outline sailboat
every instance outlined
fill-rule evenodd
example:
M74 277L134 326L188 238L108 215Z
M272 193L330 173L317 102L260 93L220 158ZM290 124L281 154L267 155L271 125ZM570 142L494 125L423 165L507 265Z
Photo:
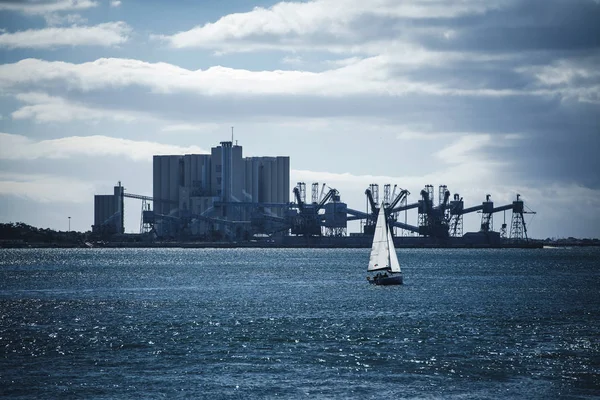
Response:
M377 274L372 277L368 276L367 279L371 284L382 285L398 285L403 283L400 267L392 237L390 230L388 226L385 214L384 204L382 203L379 209L372 246L369 263L367 271Z

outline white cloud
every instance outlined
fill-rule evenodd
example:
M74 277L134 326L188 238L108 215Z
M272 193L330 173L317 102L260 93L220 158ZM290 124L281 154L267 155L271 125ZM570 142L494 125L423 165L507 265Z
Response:
M94 193L94 187L90 182L84 181L74 178L57 176L42 174L35 174L31 175L0 172L0 195L17 196L30 199L42 203L89 203Z
M481 134L477 135L466 135L461 137L453 144L435 153L435 156L442 160L444 160L453 164L460 164L467 163L472 160L477 151L493 144L496 138L488 134Z
M517 72L534 77L537 86L550 88L555 92L559 93L566 98L574 98L580 102L584 102L600 104L600 72L597 67L600 61L600 57L588 57L590 58L570 59L561 59L556 61L549 65L540 65L515 68Z
M29 104L20 108L12 113L12 119L32 119L37 122L67 122L77 120L89 122L95 122L102 119L107 119L125 122L131 122L138 119L151 119L149 116L138 113L115 110L107 110L88 107L84 105L72 103L62 98L49 96L45 93L35 92L29 92L16 95L17 100Z
M58 0L54 1L39 1L35 2L27 1L14 1L0 2L0 11L4 10L20 12L27 14L45 14L54 12L76 10L82 10L92 8L98 5L98 1L84 0Z
M41 158L56 159L84 156L89 157L114 156L126 157L135 161L151 161L153 155L166 154L208 153L201 148L196 146L187 147L144 141L139 141L103 136L91 136L83 137L75 136L56 139L36 141L20 135L0 133L0 159L9 160L32 160Z
M460 2L452 2L432 0L416 0L409 2L400 2L392 0L377 0L369 2L358 0L349 0L342 2L335 0L317 0L305 2L280 2L269 8L256 7L251 12L230 14L214 22L169 36L160 36L174 48L197 47L225 49L239 51L252 46L269 45L285 49L292 45L296 46L304 42L316 42L324 35L343 41L353 42L358 38L355 33L357 21L362 17L369 16L398 19L403 18L450 18L465 15L481 14L488 10L507 3L507 1L494 1L464 0ZM246 46L231 47L234 42L241 42ZM271 43L267 44L264 38L271 38Z
M150 63L137 60L109 58L78 64L45 61L36 59L25 59L13 64L0 65L0 87L8 88L22 85L57 86L86 91L133 86L146 87L155 92L169 93L178 92L205 95L239 95L247 97L258 95L284 95L288 96L303 95L329 97L365 94L387 96L399 96L412 93L419 93L433 95L486 96L547 95L548 91L529 92L513 89L459 88L445 87L442 83L417 81L391 72L396 68L395 59L385 56L375 56L344 67L320 72L298 71L253 71L216 66L205 70L189 70L166 63Z
M418 84L406 82L404 89L401 82L394 83L385 80L385 60L376 57L345 68L318 73L294 71L250 71L217 66L204 70L193 71L165 63L149 63L137 60L125 59L100 59L93 62L75 64L28 59L0 66L0 84L5 87L17 84L30 84L45 85L55 81L64 81L69 87L84 90L91 90L109 87L123 87L137 85L148 87L157 92L195 92L207 95L238 94L305 94L339 95L372 91L390 93L397 87L397 91L403 90L417 90Z
M113 7L119 7L122 3L121 1L117 0L111 0L110 2L110 6Z
M583 59L576 60L570 59L561 59L554 62L550 65L541 65L516 68L517 72L529 74L533 75L541 85L556 85L573 84L579 81L600 78L600 71L596 67L600 59L598 56L589 60Z
M159 129L163 132L186 132L202 133L215 132L222 128L218 123L190 123L161 119L155 114L145 112L129 111L121 109L106 109L73 102L61 97L52 96L42 92L27 92L16 94L15 98L26 105L19 108L11 114L12 118L18 120L25 120L30 119L38 123L58 122L65 123L76 121L82 121L88 123L95 124L103 120L131 123L136 122L151 123L155 126L164 125Z
M66 28L53 27L36 30L29 30L12 33L5 33L0 35L0 47L12 49L13 48L53 48L61 46L78 46L85 45L108 46L113 46L121 44L127 41L131 29L125 22L111 22L101 24L94 26L73 26Z

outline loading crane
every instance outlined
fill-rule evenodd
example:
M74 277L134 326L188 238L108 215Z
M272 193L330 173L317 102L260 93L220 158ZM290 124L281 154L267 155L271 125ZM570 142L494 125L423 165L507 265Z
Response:
M322 236L321 228L325 217L320 212L329 200L339 201L339 193L336 189L330 188L328 192L323 197L322 195L327 184L323 184L320 202L319 199L319 184L317 183L312 185L312 200L315 200L310 204L306 204L302 195L302 187L303 183L299 182L293 190L296 200L297 213L292 213L289 217L291 220L291 233L296 235L311 236Z
M293 192L296 198L298 213L292 215L291 228L291 232L292 234L308 236L321 236L321 229L315 210L312 204L307 205L305 202L305 197L302 195L304 183L300 182L294 187Z
M446 239L449 235L449 217L447 212L450 193L445 186L441 186L440 188L443 198L441 203L436 206L433 206L433 185L427 185L420 193L422 198L419 202L419 207L418 211L419 215L419 234L428 237L433 237L441 239Z
M347 220L365 219L364 233L369 235L374 233L375 225L379 211L379 207L373 194L374 191L377 194L376 190L378 186L376 184L372 184L365 192L370 208L370 213L363 213L352 209L348 209L348 214L351 215ZM389 204L384 203L386 217L390 226L398 227L413 232L418 232L418 228L401 222L398 222L395 216L395 213L417 207L419 204L415 204L396 207L411 193L407 190L400 188L400 191ZM397 185L395 185L393 194L396 194ZM389 188L389 185L385 185L385 188ZM386 193L388 193L389 189L386 189ZM392 196L386 196L388 199Z
M372 190L369 188L365 190L365 193L370 206L371 214L376 216L378 213L378 207L374 198L373 197Z

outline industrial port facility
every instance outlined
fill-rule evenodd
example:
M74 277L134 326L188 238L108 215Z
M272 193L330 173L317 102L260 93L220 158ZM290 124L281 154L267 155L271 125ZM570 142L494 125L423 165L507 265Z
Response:
M298 182L292 189L290 183L290 160L288 156L266 157L242 157L242 147L232 141L223 141L208 154L158 155L153 156L153 196L147 196L128 193L120 182L109 195L95 195L93 233L105 237L118 237L124 233L124 198L136 199L142 203L139 237L146 242L163 242L168 241L206 243L266 244L288 246L366 247L370 245L380 205L384 204L386 217L395 235L394 241L399 246L439 245L444 246L526 246L528 242L525 214L531 213L518 194L512 202L497 207L488 194L481 203L466 208L459 194L451 194L446 185L425 185L415 200L410 200L411 193L397 185L385 184L381 187L374 182L365 189L366 210L350 209L337 190L324 184ZM481 218L480 230L476 232L463 232L463 217L471 213L479 213ZM348 234L348 221L359 221L360 232ZM498 230L494 230L494 214L504 212L504 218ZM413 225L407 220L407 210L417 210L417 222ZM506 212L510 212L510 222L506 224Z

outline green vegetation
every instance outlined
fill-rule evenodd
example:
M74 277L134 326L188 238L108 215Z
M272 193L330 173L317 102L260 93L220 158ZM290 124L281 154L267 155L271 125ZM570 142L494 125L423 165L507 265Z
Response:
M15 223L0 223L0 247L19 247L29 245L67 246L71 246L75 247L83 245L86 240L89 233L84 233L73 231L66 232L62 231L57 231L47 228L46 229L34 227L21 222Z

